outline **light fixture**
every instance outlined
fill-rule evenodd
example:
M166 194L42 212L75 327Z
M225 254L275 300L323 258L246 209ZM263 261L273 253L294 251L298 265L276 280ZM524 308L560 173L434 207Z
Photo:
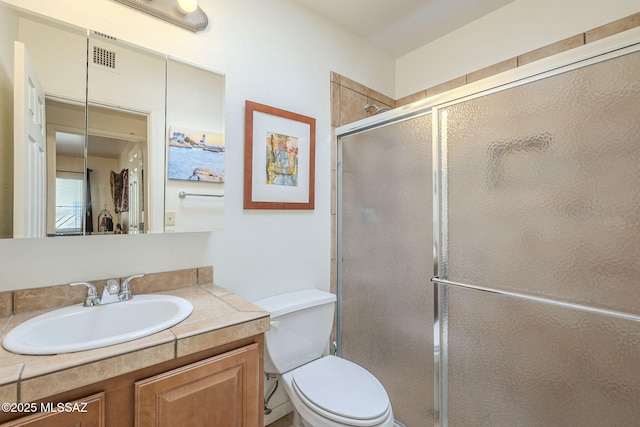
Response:
M113 0L126 5L153 16L194 32L203 31L208 25L208 17L198 5L198 0Z

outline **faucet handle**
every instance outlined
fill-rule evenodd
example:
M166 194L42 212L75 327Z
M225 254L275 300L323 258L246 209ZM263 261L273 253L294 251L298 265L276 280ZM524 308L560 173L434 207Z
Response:
M92 283L88 282L75 282L73 283L69 283L69 286L83 286L87 287L87 295L84 304L85 307L90 307L95 306L100 304L100 300L97 289Z
M144 274L136 274L125 279L121 286L120 296L120 300L122 301L126 301L132 299L132 295L130 287L130 283L132 279L144 277Z

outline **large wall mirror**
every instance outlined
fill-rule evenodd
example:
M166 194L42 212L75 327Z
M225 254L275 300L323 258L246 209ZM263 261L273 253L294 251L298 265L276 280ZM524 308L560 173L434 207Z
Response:
M112 36L57 22L0 3L0 199L0 237L9 238L112 234L127 234L217 230L223 225L224 189L224 76L116 39ZM177 174L170 172L177 166L188 173Z

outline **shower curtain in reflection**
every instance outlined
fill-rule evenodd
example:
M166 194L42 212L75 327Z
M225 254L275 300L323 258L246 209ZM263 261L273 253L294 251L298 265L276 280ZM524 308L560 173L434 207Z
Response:
M339 306L340 355L361 365L373 373L384 385L390 397L395 418L408 426L423 426L433 422L433 327L433 298L424 285L433 272L432 244L431 114L424 115L341 139L340 191Z
M637 426L640 419L640 99L640 52L620 51L616 55L506 86L499 90L432 107L436 127L432 130L427 115L340 138L342 158L339 186L339 333L342 355L370 369L388 389L397 420L411 427L432 425L464 427ZM434 252L438 253L440 275L451 282L494 289L502 294L443 285L438 296L444 302L436 328L442 340L434 373L432 273ZM435 136L437 188L442 192L433 193L431 183L431 132ZM507 292L545 299L545 303L503 295ZM566 302L589 310L583 311L557 304ZM438 208L434 219L431 213L432 203Z

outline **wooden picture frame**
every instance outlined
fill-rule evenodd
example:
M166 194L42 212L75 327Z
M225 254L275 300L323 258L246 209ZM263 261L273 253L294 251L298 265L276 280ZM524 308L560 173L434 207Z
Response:
M283 209L314 210L315 178L315 119L310 117L246 100L245 109L244 209Z

